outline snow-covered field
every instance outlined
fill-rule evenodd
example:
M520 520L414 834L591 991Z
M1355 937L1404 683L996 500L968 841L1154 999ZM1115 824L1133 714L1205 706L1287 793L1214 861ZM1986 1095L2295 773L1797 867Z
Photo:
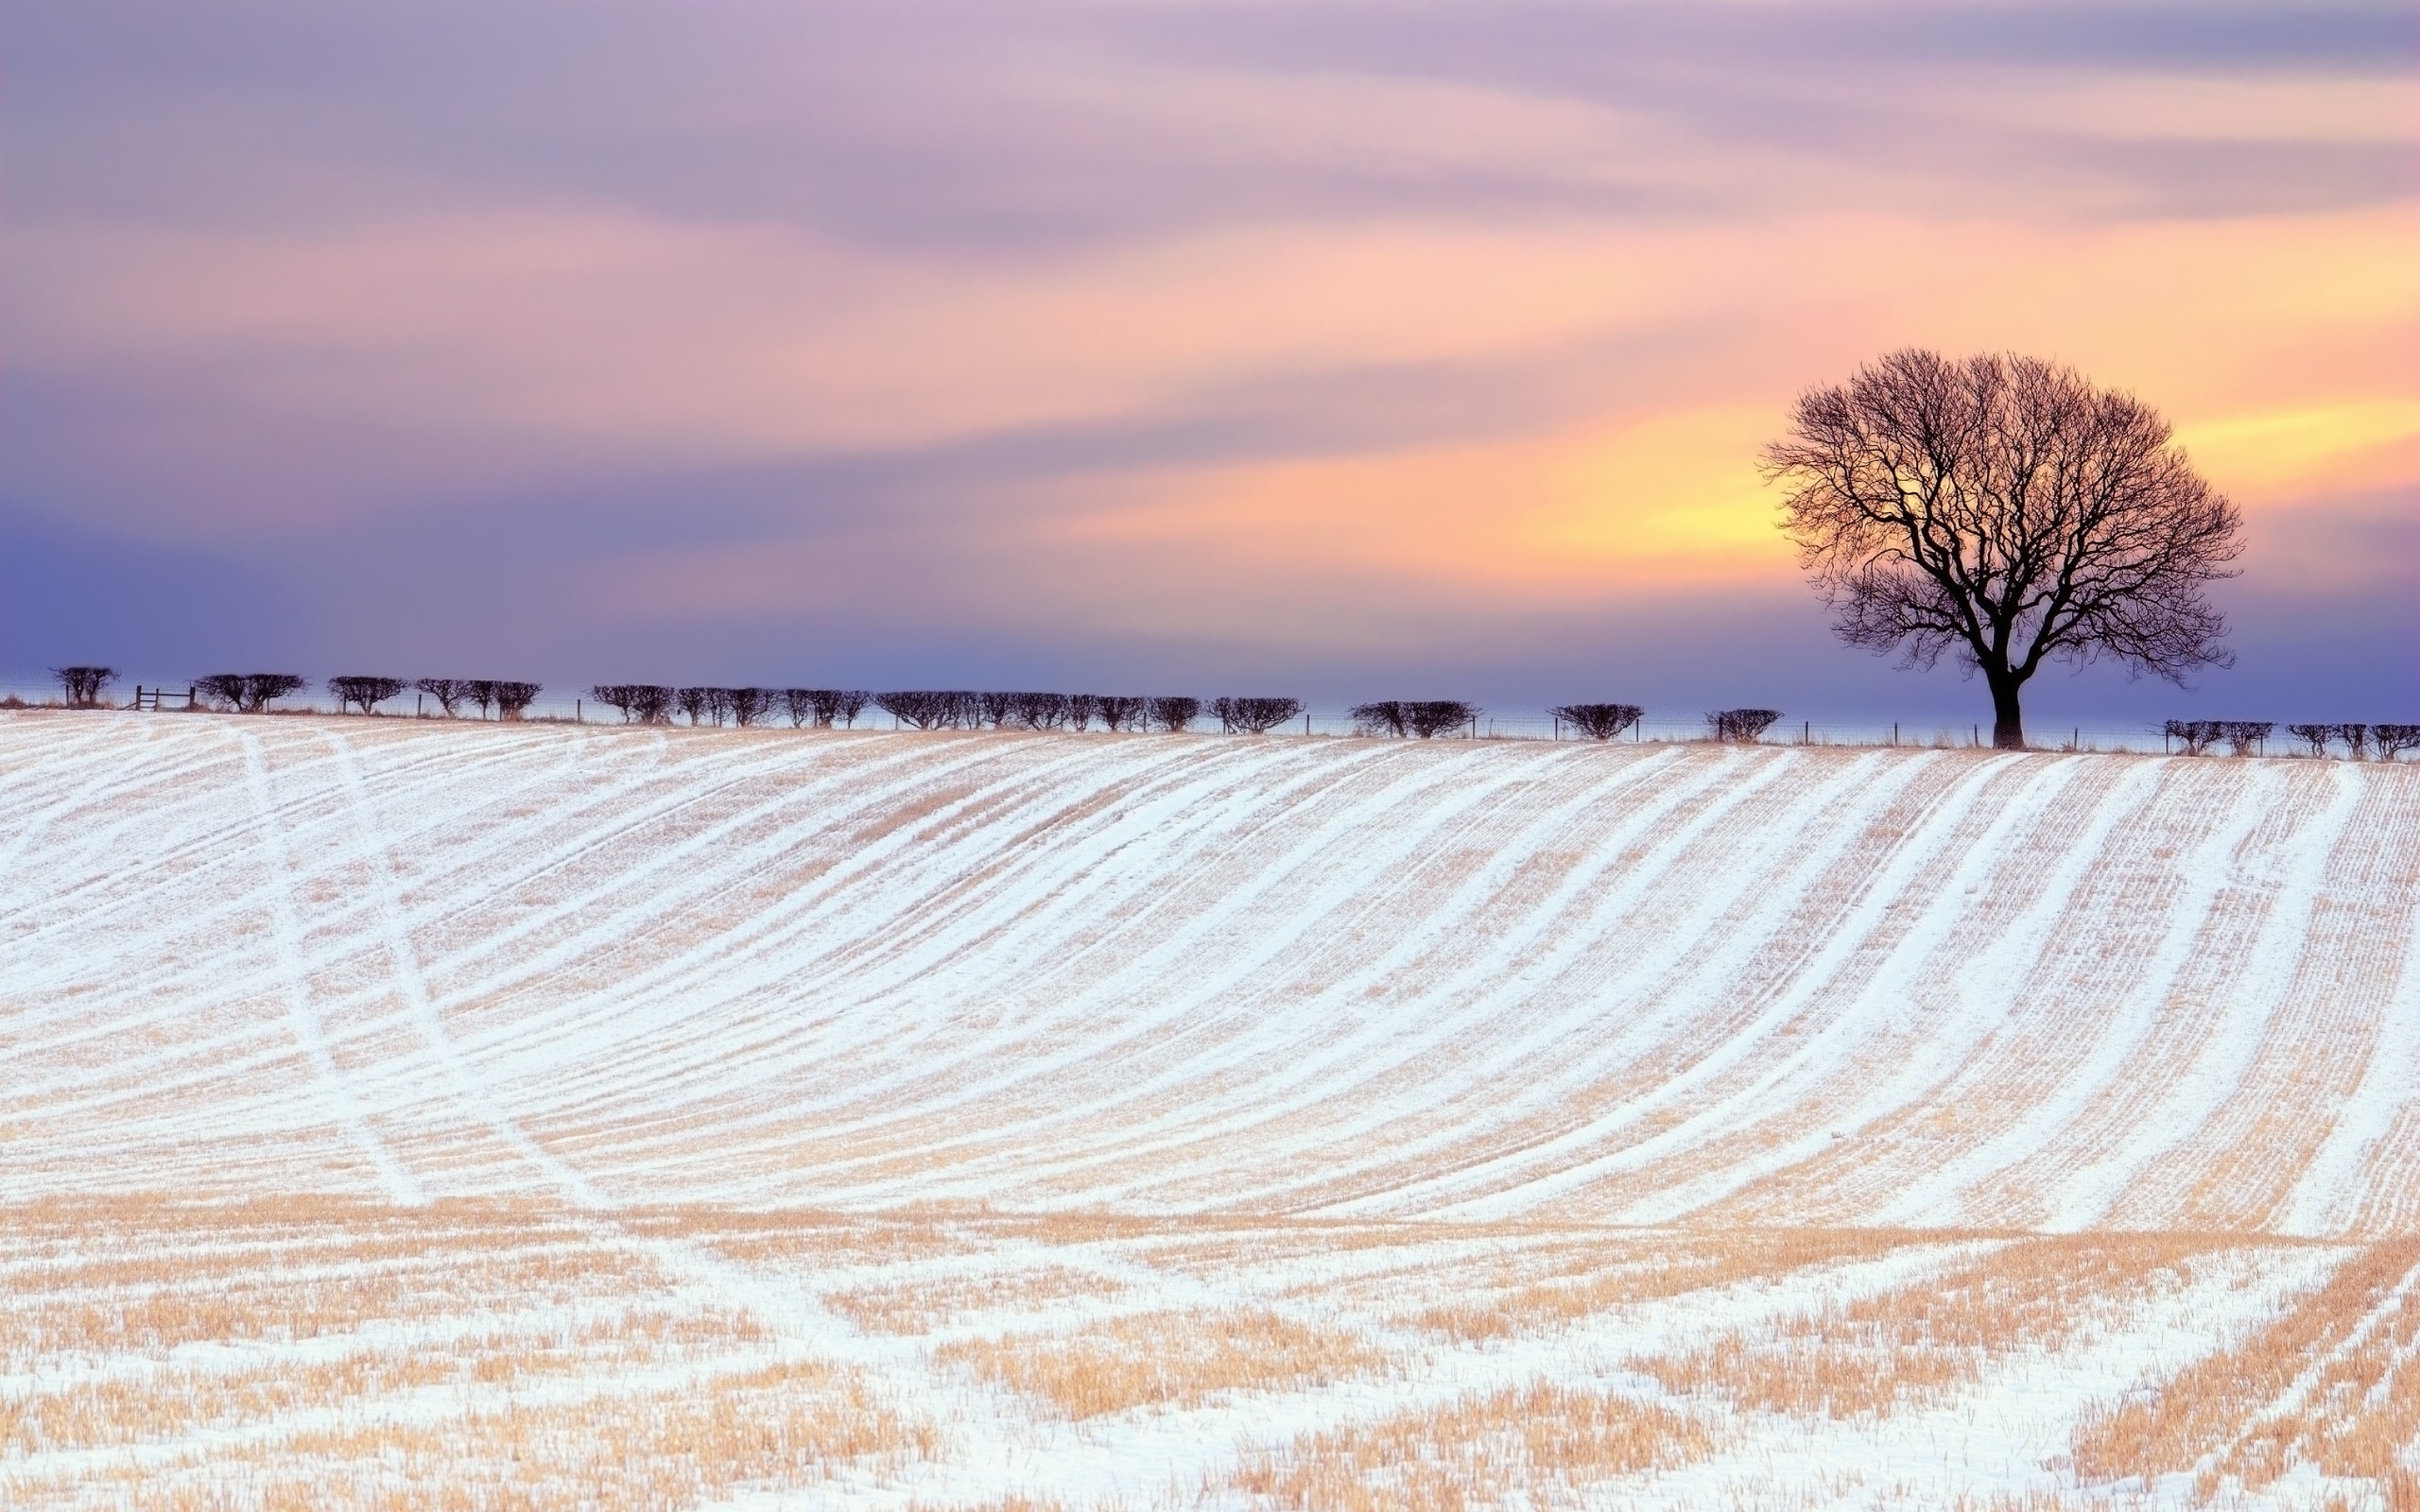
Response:
M2420 769L2330 762L1697 746L640 730L321 718L13 713L0 730L0 1503L159 1506L1178 1505L1297 1507L2259 1504L2420 1507Z

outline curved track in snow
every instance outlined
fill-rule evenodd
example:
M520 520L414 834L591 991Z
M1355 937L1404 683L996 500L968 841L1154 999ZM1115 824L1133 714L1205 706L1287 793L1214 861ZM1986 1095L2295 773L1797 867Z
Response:
M1219 738L723 732L323 719L0 714L0 1202L100 1191L536 1195L596 1207L671 1200L880 1209L904 1204L1640 1222L2182 1228L2376 1237L2420 1232L2420 768L2331 763L1968 752Z

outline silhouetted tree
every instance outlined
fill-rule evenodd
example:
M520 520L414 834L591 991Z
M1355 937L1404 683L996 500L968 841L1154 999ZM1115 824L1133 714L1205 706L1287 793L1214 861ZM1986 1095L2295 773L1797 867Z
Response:
M588 691L589 696L603 705L614 708L620 713L625 723L631 722L641 698L641 685L626 684L591 685ZM453 710L448 703L446 712L451 714ZM431 691L424 686L427 679L424 679L424 691Z
M442 678L424 678L416 680L413 688L440 702L441 711L446 717L456 717L458 703L470 697L470 686L467 680ZM602 702L614 702L605 696L603 688L590 690Z
M2273 722L2234 720L2221 722L2221 732L2229 744L2233 754L2238 757L2250 756L2255 748L2266 740L2274 728Z
M724 703L735 724L742 728L751 727L769 713L773 707L777 696L773 690L753 687L721 689Z
M1201 701L1196 697L1182 696L1158 696L1148 699L1148 712L1150 722L1168 733L1185 732L1201 713Z
M1754 743L1766 730L1780 718L1780 712L1767 709L1734 709L1709 713L1705 717L1715 739L1720 742Z
M542 684L530 681L498 680L491 684L499 717L508 720L517 720L523 717L527 708L544 689Z
M714 695L717 690L702 686L683 686L674 692L674 703L692 727L699 725L713 712Z
M1409 705L1401 701L1388 700L1359 704L1347 711L1358 732L1365 735L1383 735L1402 738L1409 732Z
M2365 758L2369 726L2360 723L2341 723L2333 727L2337 737L2345 744L2350 759L2358 761Z
M1549 710L1549 713L1595 740L1603 741L1615 738L1642 717L1643 710L1638 706L1616 703L1589 703L1556 706Z
M1300 700L1290 698L1221 696L1212 700L1210 711L1227 730L1262 734L1300 714L1303 707Z
M1100 713L1100 700L1098 696L1078 694L1067 696L1066 723L1070 729L1080 731L1088 729L1090 721Z
M2394 723L2370 726L2370 734L2381 760L2395 761L2403 751L2420 747L2420 724Z
M1423 700L1405 703L1404 707L1407 723L1412 734L1423 739L1429 739L1445 732L1472 726L1483 711L1478 706L1460 700Z
M104 666L77 665L50 668L51 676L61 685L64 701L69 708L92 708L97 706L103 688L118 677L115 669Z
M2196 756L2203 754L2208 746L2223 737L2224 728L2221 722L2209 720L2182 720L2170 719L2164 722L2164 738L2183 744L2186 755Z
M790 718L794 729L806 727L810 722L821 725L829 723L828 716L819 717L818 711L817 690L790 688L782 690L781 699L783 710Z
M193 685L199 695L231 710L243 711L246 707L248 676L236 674L215 674L197 679Z
M832 706L835 716L840 718L848 728L853 728L855 720L871 700L872 695L862 690L833 690L832 695Z
M2226 626L2203 592L2243 549L2238 510L2197 474L2159 414L2128 394L2100 389L2072 369L2023 356L1980 355L1957 363L1929 351L1903 350L1858 371L1845 386L1809 389L1796 403L1790 435L1767 448L1768 475L1788 485L1785 528L1849 644L1903 652L1903 665L1931 667L1945 651L1984 675L1995 707L1995 746L2022 749L2021 690L2048 658L2081 664L2104 656L2180 683L2194 668L2232 664L2219 642Z
M872 701L875 706L890 713L902 724L920 730L944 728L956 722L959 695L949 692L909 690L875 694Z
M2309 747L2309 754L2315 757L2325 757L2329 743L2335 736L2337 727L2331 724L2296 723L2287 727L2290 733L2306 742Z
M1029 692L1015 695L1012 704L1012 715L1022 727L1031 730L1054 729L1067 723L1070 719L1073 701L1067 695L1046 692Z
M269 704L303 688L305 679L298 674L243 674L238 706L243 713L263 713Z
M398 678L355 675L333 677L326 681L329 694L337 699L340 711L348 707L356 708L365 715L373 713L376 704L396 696L406 688L405 680Z
M1100 716L1106 728L1112 731L1142 730L1148 713L1149 700L1141 696L1098 696L1098 704Z

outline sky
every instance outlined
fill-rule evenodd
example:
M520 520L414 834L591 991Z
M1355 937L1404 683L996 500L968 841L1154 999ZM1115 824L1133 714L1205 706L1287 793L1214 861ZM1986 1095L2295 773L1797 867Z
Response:
M1755 462L1797 395L1896 347L2017 351L2061 360L2153 404L2249 523L2241 577L2217 587L2238 661L2181 690L2104 668L2043 674L2028 700L2036 718L2420 719L2420 23L2410 4L1433 3L458 0L335 7L319 0L0 0L0 677L97 660L156 682L233 668L606 680L1286 693L1315 702L1461 696L1504 711L1599 697L1680 713L1744 702L1837 721L1987 713L1981 684L1840 645L1800 574Z

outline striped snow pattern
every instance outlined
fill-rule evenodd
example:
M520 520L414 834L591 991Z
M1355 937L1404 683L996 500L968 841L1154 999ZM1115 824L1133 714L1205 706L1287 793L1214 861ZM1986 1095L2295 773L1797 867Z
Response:
M467 1194L540 1197L596 1210L669 1200L874 1210L911 1203L1383 1218L2198 1229L2361 1238L2420 1234L2420 767L2298 761L1860 749L1139 736L703 731L345 719L0 714L0 1203L100 1192L320 1192L412 1203Z

